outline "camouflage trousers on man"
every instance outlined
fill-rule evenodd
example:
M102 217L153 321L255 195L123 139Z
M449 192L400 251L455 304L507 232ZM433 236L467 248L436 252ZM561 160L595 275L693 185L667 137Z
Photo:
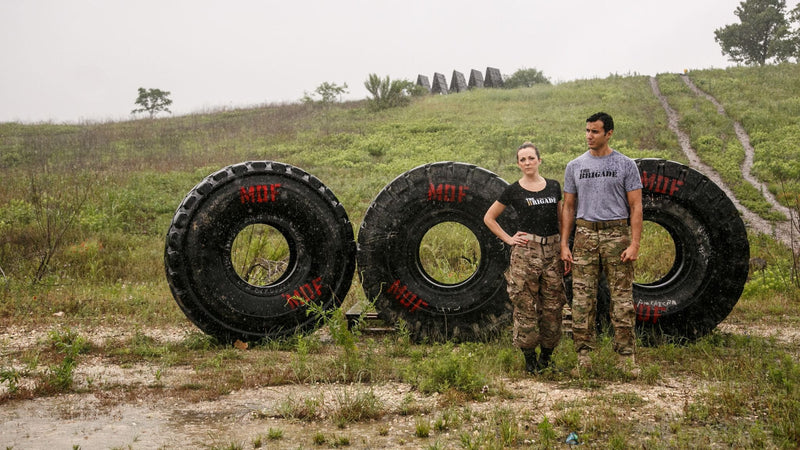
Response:
M614 330L614 350L621 355L632 355L635 350L635 312L632 291L632 284L634 275L633 262L621 262L621 254L630 244L630 226L622 225L596 230L577 224L573 248L573 298L572 302L573 336L576 349L579 353L583 350L593 350L596 342L596 325L598 281L601 269L605 272L610 292L610 320Z
M556 347L561 337L562 308L566 301L563 282L563 264L560 258L560 249L557 235L552 237L544 244L530 242L524 246L514 246L511 254L510 265L505 274L509 299L514 307L513 316L513 344L520 349L534 349L538 346L551 349Z

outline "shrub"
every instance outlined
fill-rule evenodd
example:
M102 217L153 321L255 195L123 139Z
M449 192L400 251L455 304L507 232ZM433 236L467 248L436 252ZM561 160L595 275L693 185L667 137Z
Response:
M527 69L526 67L518 70L503 81L503 87L508 89L524 87L530 87L536 84L551 84L548 78L544 76L543 72L534 68Z
M404 106L408 104L412 95L417 95L419 91L414 83L408 80L392 80L387 76L382 79L377 74L370 74L364 85L373 97L369 103L372 110L381 110L400 106Z

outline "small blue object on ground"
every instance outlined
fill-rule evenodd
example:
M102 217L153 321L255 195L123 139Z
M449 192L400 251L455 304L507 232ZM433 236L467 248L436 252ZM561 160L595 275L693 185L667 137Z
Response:
M571 432L567 437L565 442L568 444L573 445L578 445L579 443L578 435L574 432Z

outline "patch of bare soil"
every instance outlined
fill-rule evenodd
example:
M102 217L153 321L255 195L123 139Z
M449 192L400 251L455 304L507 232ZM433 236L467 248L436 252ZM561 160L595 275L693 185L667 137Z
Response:
M524 421L557 417L564 402L633 393L643 400L624 410L631 421L653 427L682 415L684 406L692 402L704 387L692 379L663 379L656 386L637 383L605 383L601 389L583 388L576 384L542 380L536 377L500 380L497 385L487 386L486 397L459 407L471 411L471 424L457 430L432 430L429 438L415 437L419 414L400 414L411 397L417 411L423 411L432 424L442 411L440 395L423 395L405 383L362 385L319 384L268 386L232 392L216 400L198 402L174 394L194 370L189 367L158 367L157 363L141 363L123 366L111 365L99 358L82 358L76 370L73 393L52 397L8 401L0 409L0 446L19 448L59 448L76 445L83 449L106 448L193 448L239 444L249 449L260 435L264 448L308 448L316 446L313 440L318 433L326 438L325 448L346 437L351 448L424 448L438 442L450 448L459 447L460 433L475 429L491 420L493 413L504 408L516 412L524 435L536 436L536 423ZM352 423L341 429L329 415L343 398L370 391L379 400L384 417L364 423ZM5 361L11 351L34 346L48 335L46 330L11 327L0 334L0 353ZM303 403L306 399L318 402L320 415L314 422L283 418L279 410L290 401ZM82 334L100 346L106 339L117 339L126 331L106 328L81 330ZM186 329L151 329L146 333L161 342L182 340ZM742 329L731 324L722 328L737 332L772 334L773 330ZM282 438L270 441L266 438L270 429L282 431ZM797 342L799 333L795 330L793 335L782 335L778 338ZM160 398L152 392L173 393Z
M800 329L791 327L779 327L763 325L746 324L746 325L727 322L723 322L716 327L720 332L744 336L755 336L763 338L772 339L788 348L798 354L800 354Z
M188 367L159 367L153 362L121 366L108 364L106 360L91 356L82 358L75 372L73 393L49 397L6 402L0 410L0 445L17 448L41 448L77 445L84 449L121 447L146 448L194 448L213 445L225 446L238 442L248 448L258 436L266 436L270 429L283 431L282 439L274 441L263 440L266 447L283 448L314 447L313 437L319 433L331 442L346 437L353 448L418 448L427 446L436 441L458 443L459 436L449 431L433 431L430 438L415 437L418 416L401 414L402 408L412 398L416 411L427 411L432 424L439 406L439 395L422 395L406 384L354 385L325 384L268 386L233 392L216 400L196 402L173 395L194 370ZM501 380L499 386L488 386L485 399L467 404L476 419L503 408L533 417L554 416L557 403L597 394L588 390L528 378ZM659 385L643 388L634 384L610 384L603 389L604 394L637 391L647 403L629 412L640 421L656 421L679 413L697 387L684 380L670 380ZM342 398L369 391L374 394L385 414L382 418L365 423L354 423L340 429L328 414ZM0 334L1 352L4 361L11 352L33 347L47 339L47 330L11 327ZM312 422L282 418L280 407L290 401L303 403L306 399L319 403L320 418ZM126 331L112 328L78 330L94 344L101 345L107 340L122 338ZM151 329L145 333L161 342L180 341L185 334L186 329ZM155 383L170 395L159 399L152 388Z

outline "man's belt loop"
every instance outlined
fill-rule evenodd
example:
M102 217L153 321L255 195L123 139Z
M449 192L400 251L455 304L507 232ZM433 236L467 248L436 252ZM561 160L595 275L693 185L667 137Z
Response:
M623 226L630 226L630 219L621 219L617 220L605 221L592 222L581 219L577 219L576 224L579 226L590 229L594 231L616 227Z

